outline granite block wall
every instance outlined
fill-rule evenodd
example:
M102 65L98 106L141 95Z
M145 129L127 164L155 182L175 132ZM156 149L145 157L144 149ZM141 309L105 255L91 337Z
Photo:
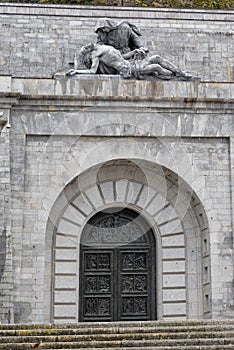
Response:
M0 49L1 53L0 62L0 74L8 74L17 77L51 77L53 73L62 68L69 67L69 62L73 61L74 55L78 53L81 46L87 43L96 41L94 30L97 19L101 17L111 17L117 21L128 20L135 24L140 29L144 46L148 47L152 54L158 54L170 60L183 69L190 71L194 74L201 77L203 81L226 81L230 82L234 80L234 66L233 62L234 42L233 37L234 33L233 28L234 15L233 11L177 10L172 9L138 8L71 6L32 5L0 4L0 30L1 34Z
M57 249L53 244L53 220L64 212L62 207L54 208L54 202L66 188L70 197L79 189L66 187L80 174L88 170L88 175L84 177L85 189L93 182L92 169L103 162L112 162L100 175L100 181L108 181L105 186L101 183L103 199L98 195L90 197L94 207L98 210L103 200L108 205L112 200L108 190L109 181L128 177L141 183L142 175L137 178L131 177L137 172L129 170L123 165L124 170L116 171L113 162L119 159L140 160L141 170L144 162L150 162L151 167L143 165L152 174L148 177L154 180L158 164L168 169L168 177L174 185L180 176L182 180L181 191L188 194L193 189L195 197L188 202L196 218L183 221L186 239L186 257L184 266L186 270L186 298L178 294L178 305L169 300L176 295L178 287L173 274L181 273L181 281L185 276L185 271L171 270L170 259L165 247L164 263L157 266L162 270L159 281L165 290L162 296L159 283L158 318L233 318L233 199L232 195L233 167L233 84L224 83L123 81L116 77L83 77L76 79L37 79L15 78L9 79L8 89L3 83L5 105L11 106L10 121L11 129L3 129L1 137L1 159L7 179L2 191L4 196L10 196L10 231L9 249L3 248L2 263L5 255L12 269L6 264L2 281L6 281L11 288L7 289L5 283L1 283L1 292L5 297L1 318L4 323L13 321L18 323L43 322L73 322L78 320L77 304L71 309L66 308L67 294L59 294L51 268L53 261L52 253ZM177 195L169 185L167 195L178 210L182 210L186 203L182 200L173 202ZM156 204L149 204L146 211L149 216L155 213ZM118 194L124 193L126 186L121 182ZM170 296L163 281L170 283ZM5 234L3 230L1 245L5 247ZM52 293L55 298L56 309L52 308ZM76 280L80 279L76 262ZM59 266L54 265L58 274L62 273ZM174 243L170 240L169 245L175 249ZM95 192L91 187L88 196ZM192 298L191 285L195 286ZM63 270L62 274L72 273Z
M160 277L158 297L158 318L233 318L233 282L234 278L233 257L234 140L233 103L234 99L233 42L233 11L221 11L88 7L37 5L0 4L0 130L4 126L0 136L0 279L0 322L5 323L53 322L53 299L57 309L54 314L56 322L78 321L78 307L66 308L66 301L77 303L78 294L55 291L56 280L50 270L53 262L55 271L70 273L53 260L53 220L58 214L61 219L65 207L58 213L55 203L64 190L72 197L74 188L69 186L76 177L86 171L88 175L84 177L85 186L93 181L92 173L94 166L108 161L109 166L99 174L101 191L90 187L89 193L97 193L91 200L96 211L103 200L107 205L114 202L109 190L115 186L117 197L128 196L126 181L136 180L134 196L143 202L138 186L144 178L124 163L117 171L114 162L123 159L139 159L150 174L150 179L154 179L158 164L167 170L167 181L174 185L182 178L182 193L193 193L188 210L195 215L183 220L185 238L177 247L175 242L164 240L164 245L177 250L181 245L187 250L182 264L174 268L166 249L163 263L159 263ZM138 26L142 33L143 42L151 51L169 59L182 68L201 76L202 82L125 81L113 76L85 76L74 79L51 79L52 75L56 70L67 67L84 43L97 40L93 29L99 17L111 17L119 21L126 19ZM184 210L184 200L174 203L175 193L169 185L167 195L178 210ZM180 273L184 292L177 293L176 280L173 276ZM156 204L152 201L145 213L150 216L154 211ZM79 268L76 261L72 268L77 272ZM166 289L164 282L170 284L170 289ZM10 127L5 127L9 117ZM174 296L179 303L173 304ZM161 295L160 286L165 287ZM192 291L193 282L196 288Z
M3 323L8 323L12 322L13 318L13 313L12 292L13 284L12 267L13 263L12 258L13 253L12 250L12 240L11 221L12 219L10 214L11 206L11 201L10 168L9 129L5 129L0 136L0 206L0 279L1 283L0 294L0 317Z

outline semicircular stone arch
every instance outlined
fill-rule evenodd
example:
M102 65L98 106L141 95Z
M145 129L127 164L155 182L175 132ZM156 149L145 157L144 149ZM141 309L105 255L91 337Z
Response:
M64 322L79 322L79 306L80 240L86 224L95 214L113 207L126 207L140 214L149 224L155 236L156 244L156 281L157 319L185 319L210 318L209 299L209 273L208 230L202 206L199 200L189 189L185 183L179 183L178 178L175 174L154 164L137 165L129 161L109 162L96 170L92 169L82 177L77 178L68 186L64 190L52 211L48 225L47 277L48 281L45 293L45 300L50 300L50 305L45 305L45 313L49 321L57 323Z

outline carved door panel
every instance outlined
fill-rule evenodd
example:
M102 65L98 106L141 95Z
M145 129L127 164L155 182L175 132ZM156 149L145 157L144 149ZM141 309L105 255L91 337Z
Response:
M118 210L118 214L100 213L90 220L82 235L81 246L80 293L80 321L103 321L126 320L148 320L155 319L155 243L152 230L148 226L144 219L138 216L136 221L137 214L127 209Z
M83 301L82 304L82 319L88 321L111 321L113 312L112 308L113 292L113 281L114 277L113 272L113 250L102 250L84 249L83 254L83 272L81 276L82 293L81 297Z
M149 249L141 250L137 250L132 247L132 249L124 250L120 250L119 255L120 267L119 271L120 287L119 294L120 298L119 319L122 320L150 320L151 316L150 303L152 298L151 293L151 274L149 270Z

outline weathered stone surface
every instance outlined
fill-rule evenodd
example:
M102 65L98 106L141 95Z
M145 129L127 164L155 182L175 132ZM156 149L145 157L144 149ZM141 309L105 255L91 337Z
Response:
M110 348L114 350L121 348L133 350L153 349L158 350L168 350L172 348L180 350L196 350L200 348L207 350L212 348L218 350L231 349L233 346L233 321L228 323L224 321L216 322L192 321L194 322L180 321L174 321L173 324L168 321L161 322L133 322L129 323L119 323L115 322L103 323L85 323L85 327L79 324L68 325L70 324L53 325L49 324L41 325L2 326L0 331L1 337L1 341L0 348L13 350L24 349L32 349L36 347L43 349L106 349Z
M79 244L84 226L92 215L111 206L129 207L144 216L154 230L157 247L157 298L158 318L163 319L228 318L233 318L233 158L233 142L234 126L233 119L234 91L231 61L233 57L232 42L232 13L221 12L154 10L133 10L136 21L144 36L148 32L146 45L153 52L158 53L185 68L200 74L206 82L123 81L116 76L81 76L76 79L49 79L51 72L67 63L84 40L96 40L89 30L101 14L120 18L124 10L98 8L96 13L85 7L65 8L41 5L1 5L3 36L3 57L1 63L5 75L0 77L0 159L1 163L0 190L0 255L1 297L0 319L2 323L25 322L77 322L79 318ZM5 59L6 50L9 46L14 61ZM124 9L126 18L131 18L132 11ZM17 39L17 46L8 44Z
M14 76L41 77L51 77L58 69L69 67L69 62L73 62L74 56L85 43L95 42L97 37L94 31L97 20L101 17L111 17L118 21L127 20L132 22L134 17L134 24L140 29L144 46L148 48L152 54L159 54L173 62L174 64L199 76L205 81L233 81L233 15L233 11L227 11L181 10L163 9L149 8L151 9L113 7L105 8L101 7L75 6L52 6L40 4L23 5L19 6L13 4L7 5L3 3L0 7L1 21L1 39L0 47L2 54L0 62L1 71L5 74L10 74ZM10 55L15 59L9 59L9 47Z
M96 78L83 76L74 81L73 90L70 90L70 81L64 80L66 94L56 90L58 81L46 79L33 79L11 78L12 91L5 97L12 103L11 94L17 94L17 99L11 111L10 143L12 158L10 167L12 195L12 245L14 253L14 285L18 288L14 322L33 321L45 322L50 319L50 301L51 285L55 285L55 293L61 302L55 309L56 323L66 317L78 321L78 305L66 309L67 295L57 291L65 285L73 290L78 302L78 255L74 256L86 218L103 206L115 204L138 206L158 225L158 234L162 236L161 258L165 260L161 268L162 288L174 290L175 296L180 290L188 288L187 315L181 301L169 304L165 292L159 301L165 297L165 307L159 308L160 317L200 317L198 294L210 299L210 290L214 288L213 297L205 307L207 316L210 312L210 303L216 306L215 316L229 317L231 307L232 283L231 215L229 185L230 168L229 137L233 133L232 112L232 84L213 84L174 82L143 82L118 81L118 92L122 91L119 97L112 88L112 83L117 77L103 77L98 81L99 89L95 91ZM198 218L197 225L204 232L209 228L210 232L208 236L204 234L205 254L201 263L200 254L202 247L195 236L194 223L185 215L194 195L189 186L200 197L200 201L193 199L192 210ZM56 277L51 281L50 265L53 258L50 253L52 240L48 234L47 223L49 212L53 224L58 228L55 271ZM52 210L56 198L63 192L63 204ZM90 96L81 96L81 90L88 83ZM210 275L210 264L215 266L217 276ZM150 96L153 86L157 87L158 96ZM203 283L198 283L200 271L204 274ZM58 221L61 209L65 207L62 220ZM6 295L10 298L6 285L2 285ZM178 182L178 188L174 189L169 184ZM221 230L227 239L219 240ZM126 93L126 88L130 83L133 88ZM109 85L110 96L105 98ZM211 242L211 256L207 241ZM146 189L148 184L152 184L152 189ZM72 199L72 207L66 207ZM222 89L222 98L217 92ZM224 268L227 274L222 278ZM168 178L164 175L167 168ZM135 138L133 143L129 137ZM64 250L64 254L57 255Z

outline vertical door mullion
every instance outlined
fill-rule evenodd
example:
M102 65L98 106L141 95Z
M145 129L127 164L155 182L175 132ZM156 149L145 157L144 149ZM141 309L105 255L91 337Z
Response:
M118 321L119 318L118 313L118 308L119 304L118 300L119 294L119 278L118 273L119 275L118 269L119 271L118 264L118 250L119 249L115 248L113 250L113 319L114 321Z

